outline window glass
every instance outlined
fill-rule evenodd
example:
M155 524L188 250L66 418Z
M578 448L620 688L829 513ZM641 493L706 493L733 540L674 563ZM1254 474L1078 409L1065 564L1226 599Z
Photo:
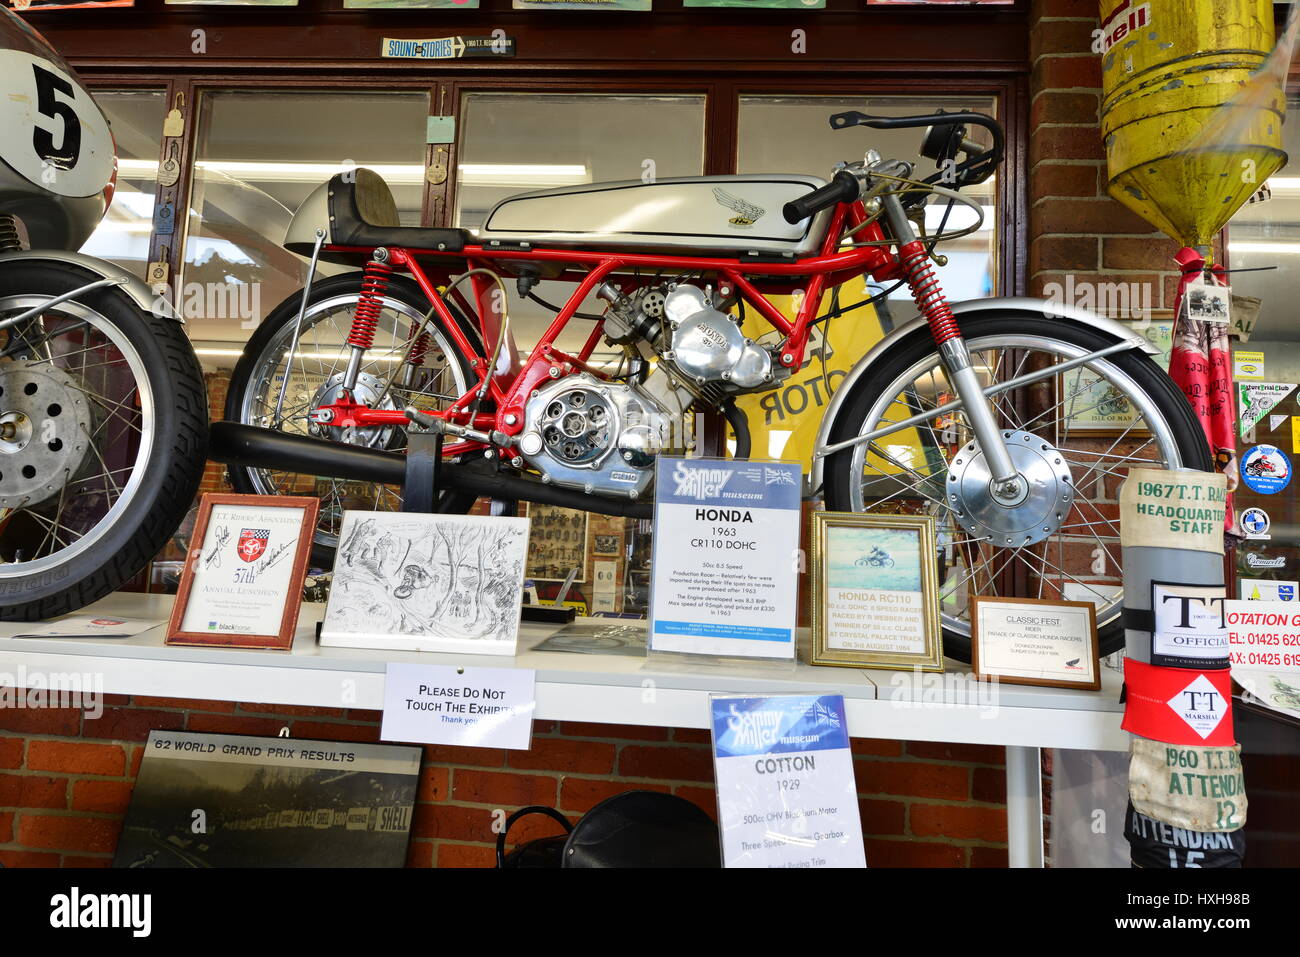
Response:
M403 225L420 225L423 198L428 102L427 93L298 93L229 91L204 93L200 105L181 292L192 338L201 341L200 354L206 361L242 347L252 327L305 282L308 261L280 246L294 212L311 191L341 170L354 166L368 167L382 175L392 189ZM347 267L323 264L320 275L346 271Z
M115 263L141 278L145 278L153 221L162 125L166 107L165 91L147 91L95 90L95 101L109 120L116 147L119 169L111 205L102 221L81 249L83 253Z
M492 205L514 193L588 183L702 175L704 167L705 96L467 93L461 105L461 137L456 171L454 225L472 229L481 225ZM525 350L539 339L554 315L533 301L520 300L512 283L508 284L510 317L517 341ZM571 283L542 281L533 293L553 305L562 306L574 288ZM578 350L590 331L589 323L574 319L556 343L561 349ZM582 311L596 315L605 307L593 295L583 304ZM596 361L608 358L597 352Z

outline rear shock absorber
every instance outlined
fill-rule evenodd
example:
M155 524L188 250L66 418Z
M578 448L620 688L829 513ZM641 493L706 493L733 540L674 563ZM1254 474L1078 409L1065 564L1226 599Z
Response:
M420 369L423 365L425 356L431 344L431 337L429 332L421 331L412 343L410 339L421 326L417 323L412 323L408 335L409 351L406 367L404 371L404 385L408 388L413 388Z
M383 301L393 269L388 263L388 251L381 246L375 250L372 258L365 266L359 295L350 331L346 341L352 349L344 376L343 387L350 395L355 388L363 355L373 344Z

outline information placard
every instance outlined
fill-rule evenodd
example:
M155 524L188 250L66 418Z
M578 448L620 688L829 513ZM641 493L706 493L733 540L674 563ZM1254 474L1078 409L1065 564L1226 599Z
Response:
M467 668L389 662L387 668L381 735L383 740L526 750L530 747L535 701L535 671L527 669Z
M718 655L793 659L795 652L801 475L799 465L660 457L657 463L650 635L650 650Z
M866 867L866 862L843 697L839 695L783 695L779 696L712 696L711 722L724 867Z

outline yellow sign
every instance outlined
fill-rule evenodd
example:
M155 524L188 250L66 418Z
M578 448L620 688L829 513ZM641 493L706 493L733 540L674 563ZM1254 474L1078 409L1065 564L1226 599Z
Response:
M1233 353L1234 380L1264 380L1264 353L1260 351L1248 351L1238 350Z

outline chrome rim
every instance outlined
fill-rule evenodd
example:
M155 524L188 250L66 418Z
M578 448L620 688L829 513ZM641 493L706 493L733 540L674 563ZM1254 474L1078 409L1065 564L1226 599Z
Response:
M852 510L928 514L936 521L942 624L949 631L969 636L971 596L1029 597L1094 601L1099 627L1115 619L1123 606L1117 495L1119 482L1131 467L1177 468L1182 462L1173 432L1156 405L1134 379L1106 359L1098 359L1027 388L997 395L992 400L1014 459L1032 490L1013 507L1001 508L987 499L988 480L974 436L961 411L891 433L853 448L850 499ZM995 335L967 341L982 382L1004 381L1039 367L1089 355L1086 349L1041 335ZM886 386L862 422L859 435L874 431L952 400L937 353L915 363ZM1116 391L1130 411L1114 428L1085 430L1078 425L1081 416L1116 413Z
M13 578L47 571L76 558L96 544L118 521L139 493L150 462L156 425L154 398L143 360L130 340L105 317L81 303L66 301L43 313L35 322L38 333L26 342L35 350L24 360L15 328L0 335L0 440L0 500L0 578ZM0 316L16 314L47 301L48 296L27 295L0 298Z
M311 303L306 311L278 422L276 408L297 318L281 326L260 353L240 403L240 422L341 442L397 451L404 446L404 430L391 428L356 430L316 426L306 415L316 404L333 400L346 367L351 347L345 345L358 295L344 294ZM404 301L385 297L373 345L367 352L360 367L358 398L368 400L373 407L396 408L412 405L428 410L444 408L469 389L460 364L452 359L454 347L443 331L429 324L430 343L419 378L401 385L409 332L425 314ZM399 510L401 503L400 488L376 483L356 482L260 468L246 470L258 494L307 494L319 496L322 504L314 541L321 546L336 547L343 510ZM396 382L389 388L388 381L396 369Z

